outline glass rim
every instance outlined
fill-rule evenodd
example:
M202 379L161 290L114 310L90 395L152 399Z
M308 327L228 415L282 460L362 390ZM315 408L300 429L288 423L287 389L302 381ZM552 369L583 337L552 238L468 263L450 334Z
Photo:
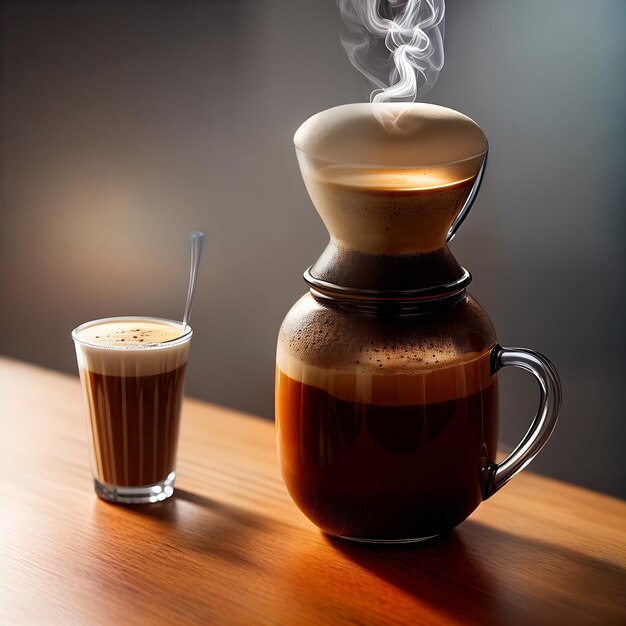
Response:
M75 343L84 346L101 350L110 350L129 353L134 351L139 352L151 350L165 349L179 345L190 340L194 332L188 323L185 329L183 329L182 322L159 317L136 315L130 316L115 316L97 319L82 323L71 331L71 336ZM135 321L161 322L179 328L184 331L181 336L165 342L150 344L140 347L135 347L107 346L93 343L80 338L78 335L81 331L91 326L101 323L108 323L116 321Z
M382 169L405 170L407 171L437 168L458 165L480 158L484 160L489 150L489 144L486 145L485 150L476 154L459 159L447 161L436 162L420 165L390 165L392 164L354 162L345 160L338 160L321 157L306 151L294 142L294 146L297 154L300 153L314 160L328 164L353 168L357 169Z

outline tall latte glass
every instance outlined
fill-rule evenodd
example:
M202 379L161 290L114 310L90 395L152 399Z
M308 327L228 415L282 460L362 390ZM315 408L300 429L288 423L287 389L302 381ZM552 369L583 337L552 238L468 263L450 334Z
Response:
M98 496L109 501L123 503L148 503L163 500L172 495L174 488L176 455L185 370L192 331L188 325L183 329L179 322L149 317L117 317L92 321L79 326L72 332L84 394L95 489Z

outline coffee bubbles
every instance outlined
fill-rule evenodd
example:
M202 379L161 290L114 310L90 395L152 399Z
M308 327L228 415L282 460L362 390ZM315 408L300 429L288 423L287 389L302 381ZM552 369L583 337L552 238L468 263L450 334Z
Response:
M154 322L143 320L126 320L124 321L112 321L93 324L81 330L78 336L85 342L104 347L114 347L120 349L139 349L148 347L152 345L170 341L182 335L181 325L174 325L161 322Z
M81 346L78 356L79 368L102 374L120 376L141 376L158 374L179 368L187 359L188 343L182 340L190 334L189 326L184 333L180 323L146 318L135 318L131 317L97 321L83 325L77 329L75 338Z

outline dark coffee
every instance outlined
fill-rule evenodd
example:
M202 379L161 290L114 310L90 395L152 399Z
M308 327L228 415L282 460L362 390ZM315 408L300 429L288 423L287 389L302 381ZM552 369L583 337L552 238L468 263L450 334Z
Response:
M319 527L330 534L358 538L389 540L431 536L452 528L465 519L481 501L482 481L481 472L487 458L495 458L498 430L498 400L496 379L486 380L483 387L471 393L439 402L420 404L398 404L399 398L378 397L379 405L341 399L324 390L295 380L278 369L277 396L278 441L284 479L291 496L303 512Z
M140 376L115 376L83 371L83 382L87 394L95 478L103 484L124 487L149 485L161 482L174 470L178 437L180 408L183 392L186 363L176 369L160 374Z

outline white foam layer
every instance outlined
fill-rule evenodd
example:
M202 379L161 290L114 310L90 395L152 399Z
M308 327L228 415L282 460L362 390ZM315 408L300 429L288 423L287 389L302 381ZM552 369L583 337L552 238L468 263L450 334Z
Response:
M364 165L396 167L423 167L469 159L483 155L487 150L488 144L482 129L472 119L457 111L437 105L422 103L386 103L380 104L357 103L339 106L320 112L305 121L295 133L294 140L296 147L310 156L329 161ZM379 117L389 122L381 125Z
M189 345L192 333L190 328L183 334L180 323L152 318L115 318L100 320L82 325L73 332L79 367L103 375L128 377L160 374L175 370L187 362Z
M113 319L102 322L96 322L83 328L76 335L81 341L99 346L123 349L147 349L152 344L158 344L170 341L184 334L180 325L151 320Z

